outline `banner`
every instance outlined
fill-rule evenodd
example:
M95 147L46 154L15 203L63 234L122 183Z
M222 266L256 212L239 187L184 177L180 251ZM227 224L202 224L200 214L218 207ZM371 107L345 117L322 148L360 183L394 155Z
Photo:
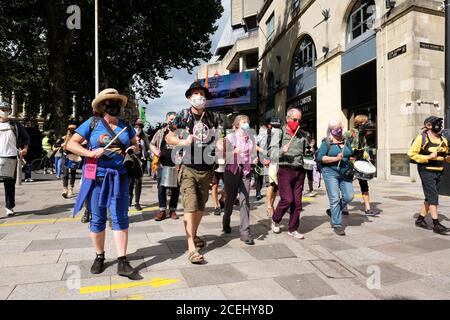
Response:
M218 76L208 78L208 86L212 97L207 101L206 106L208 108L239 105L248 105L252 103L253 91L256 91L255 84L256 86L253 75L254 71L247 71L247 72L228 74L230 75ZM205 79L199 81L204 86L205 84Z

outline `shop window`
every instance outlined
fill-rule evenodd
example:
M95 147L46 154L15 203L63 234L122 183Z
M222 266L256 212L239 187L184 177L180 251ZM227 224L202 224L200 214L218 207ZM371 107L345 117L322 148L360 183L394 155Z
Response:
M310 36L305 36L300 42L294 54L293 63L293 70L292 74L294 79L302 74L309 69L315 67L316 55L316 51L314 43Z
M356 40L362 39L365 34L372 30L373 25L375 21L376 13L376 9L375 5L374 0L358 0L353 8L348 20L347 39L348 43L352 42Z

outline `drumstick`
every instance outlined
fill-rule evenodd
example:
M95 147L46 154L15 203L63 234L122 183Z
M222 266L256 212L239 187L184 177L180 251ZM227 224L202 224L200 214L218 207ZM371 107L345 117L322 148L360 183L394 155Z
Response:
M127 130L127 127L125 127L104 147L104 149L108 149L119 137L121 134Z
M291 138L288 144L287 143L288 149L288 151L292 143L294 138L297 134L297 133L300 128L301 127L297 127L297 128L294 134Z

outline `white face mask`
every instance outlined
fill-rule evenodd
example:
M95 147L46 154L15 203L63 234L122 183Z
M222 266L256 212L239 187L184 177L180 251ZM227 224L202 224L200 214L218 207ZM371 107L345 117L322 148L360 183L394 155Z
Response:
M0 110L0 117L4 118L8 118L10 114L10 111L4 111Z
M202 109L205 107L206 101L205 97L204 97L199 94L195 94L197 95L193 95L189 100L192 106L196 109Z

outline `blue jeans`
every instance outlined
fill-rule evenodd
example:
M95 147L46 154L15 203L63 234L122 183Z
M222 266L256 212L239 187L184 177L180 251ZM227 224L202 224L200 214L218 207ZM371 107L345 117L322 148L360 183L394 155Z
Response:
M54 158L55 160L56 176L59 177L60 177L61 173L61 166L62 160L61 162L61 157L56 157Z
M322 174L325 184L329 201L331 213L331 223L332 227L342 227L342 211L346 206L349 203L353 200L354 196L354 192L352 182L346 181L341 178L339 173L333 169L325 166L322 170Z
M90 230L94 233L101 233L106 229L107 215L107 208L111 214L112 226L112 230L119 231L128 230L129 226L128 212L129 194L129 178L126 174L120 177L120 195L117 197L113 196L109 207L99 207L99 200L101 192L101 184L95 181L95 186L88 197L88 207L92 216L90 224Z

